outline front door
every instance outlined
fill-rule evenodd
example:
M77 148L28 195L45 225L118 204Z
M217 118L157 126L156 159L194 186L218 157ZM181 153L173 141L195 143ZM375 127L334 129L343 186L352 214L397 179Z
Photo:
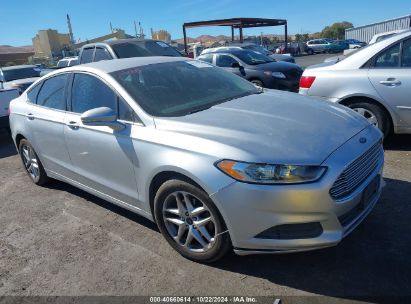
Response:
M111 127L101 126L88 126L81 123L81 114L91 109L101 107L108 107L118 113L120 99L116 93L105 83L94 75L81 73L76 73L74 77L71 92L71 98L70 111L66 114L64 133L66 142L72 163L72 178L85 185L121 201L135 206L139 206L135 173L136 155L130 135L133 127L133 123L124 122L125 128L120 131L114 131Z

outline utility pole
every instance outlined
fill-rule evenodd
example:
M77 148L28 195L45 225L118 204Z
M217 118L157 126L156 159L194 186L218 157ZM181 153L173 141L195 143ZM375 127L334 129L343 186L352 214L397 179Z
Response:
M137 38L138 38L137 27L136 21L134 21L135 36Z
M261 32L260 41L260 45L263 46L263 32Z
M110 29L111 33L113 33L113 29L111 21L110 23Z

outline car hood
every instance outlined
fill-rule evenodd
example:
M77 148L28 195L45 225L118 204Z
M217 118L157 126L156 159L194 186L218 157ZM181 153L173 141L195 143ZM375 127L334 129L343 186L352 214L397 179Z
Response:
M39 77L31 77L32 78L15 79L17 80L8 81L7 83L8 85L15 84L19 84L23 85L26 84L30 84L34 83L38 78L39 80Z
M200 150L201 153L213 154L218 157L252 162L319 165L334 151L352 137L370 124L366 120L351 110L342 106L292 93L271 90L264 93L252 95L226 102L203 111L181 117L163 118L154 118L156 129L180 135L184 134L186 138L185 149ZM180 142L182 136L176 136Z
M293 63L282 61L275 61L277 62L272 62L263 64L255 65L251 66L258 70L271 71L275 71L284 72L295 69L301 69L298 65Z

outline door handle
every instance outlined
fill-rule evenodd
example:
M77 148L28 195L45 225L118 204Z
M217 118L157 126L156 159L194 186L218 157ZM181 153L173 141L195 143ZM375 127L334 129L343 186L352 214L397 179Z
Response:
M29 113L25 116L30 120L34 120L35 118L34 114L30 113Z
M397 80L394 78L388 78L388 79L384 81L380 81L379 83L386 86L390 86L392 87L401 85L401 81Z
M79 128L78 124L74 121L70 121L67 125L70 129L74 130L78 130Z

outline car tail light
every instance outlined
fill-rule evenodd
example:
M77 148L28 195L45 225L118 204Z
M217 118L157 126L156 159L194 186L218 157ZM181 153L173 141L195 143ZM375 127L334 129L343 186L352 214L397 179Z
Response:
M315 76L303 76L300 78L300 82L299 84L300 88L305 88L309 89L312 85L316 78Z

